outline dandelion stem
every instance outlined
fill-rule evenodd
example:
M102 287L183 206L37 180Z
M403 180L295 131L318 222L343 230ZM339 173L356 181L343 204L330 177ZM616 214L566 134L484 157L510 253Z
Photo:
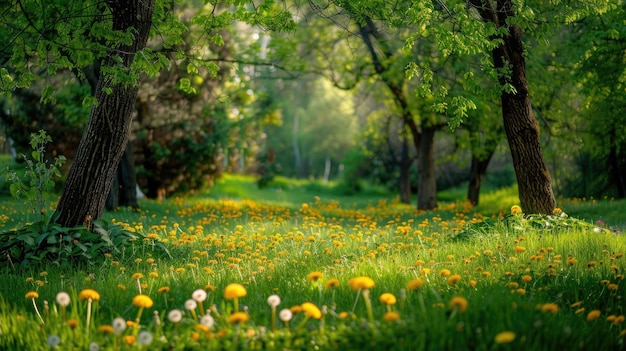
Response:
M357 295L351 312L354 314L361 292L361 290L360 288L357 292Z
M365 302L368 315L369 322L373 325L374 321L373 311L372 308L369 289L365 289L362 294Z
M89 333L90 322L91 312L92 298L90 298L88 299L87 310L86 326L86 330L87 336Z
M44 323L44 321L39 311L36 303L34 297L32 300L34 308L38 317L40 320L43 325Z

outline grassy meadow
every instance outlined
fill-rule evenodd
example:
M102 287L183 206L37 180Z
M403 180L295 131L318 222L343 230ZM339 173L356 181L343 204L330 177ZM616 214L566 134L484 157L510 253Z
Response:
M347 350L552 350L556 349L607 350L624 348L626 241L624 237L626 200L578 199L559 201L560 210L551 216L541 217L517 213L515 187L481 194L481 205L471 210L452 192L442 193L438 211L419 212L381 190L371 189L356 196L337 196L331 185L280 179L270 187L258 190L252 178L228 175L208 192L184 198L141 201L141 210L124 209L106 213L104 220L137 235L124 249L108 252L85 266L59 262L26 268L5 258L1 260L2 280L0 287L0 350ZM30 220L16 201L4 196L0 201L0 231L19 228Z

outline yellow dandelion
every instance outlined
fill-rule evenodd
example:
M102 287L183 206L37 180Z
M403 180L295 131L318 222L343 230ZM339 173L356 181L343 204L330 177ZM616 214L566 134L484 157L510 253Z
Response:
M114 329L113 326L109 325L101 325L98 327L98 331L105 334L112 334L114 333Z
M599 318L601 314L601 311L599 310L591 310L587 315L587 321L593 321Z
M553 303L546 303L541 306L541 311L545 313L551 313L555 314L558 312L559 308L557 304Z
M522 213L522 209L521 207L517 205L513 205L511 208L511 214L513 215L520 214Z
M440 276L442 277L446 277L450 276L451 273L450 270L446 269L442 269L439 273Z
M366 276L361 276L359 277L355 277L350 279L348 283L351 289L355 290L364 289L370 289L374 287L375 286L375 282L370 278Z
M153 300L148 296L143 294L139 294L133 298L133 303L136 307L145 308L149 308L153 306Z
M418 279L414 279L408 282L407 287L410 290L416 290L422 288L424 284L424 282L422 279L416 278Z
M495 343L498 344L505 344L510 343L515 340L516 336L514 332L510 331L505 331L498 333L495 337Z
M143 278L143 274L141 273L134 273L131 277L131 279L135 280L137 279L141 279Z
M526 283L530 283L528 282L532 281L532 276L528 275L524 275L522 278L522 281Z
M26 299L36 299L40 296L39 295L36 291L30 291L26 293L25 296Z
M100 300L100 294L96 291L92 289L83 289L79 294L79 299L81 300L85 300L92 299L90 300L96 301Z
M247 313L243 312L235 312L228 317L228 322L232 324L239 323L244 323L248 321L249 319L249 317Z
M457 309L459 313L461 313L465 312L467 308L468 302L465 298L459 296L455 296L457 297L454 297L450 300L449 305L451 309Z
M389 293L383 293L379 298L380 302L386 305L392 305L396 304L397 301L395 296L393 294Z
M322 313L320 309L314 304L309 302L305 302L300 306L302 310L305 314L307 316L315 319L319 319L322 317Z
M170 288L169 286L165 286L158 288L157 292L162 294L165 293L169 292Z
M447 282L449 285L453 286L455 285L462 279L460 275L456 274L449 276Z
M323 277L323 273L318 271L315 271L308 274L307 279L309 281L316 281Z
M332 278L334 279L329 279L325 284L326 289L329 289L338 287L340 284L340 282L336 279Z
M383 319L386 321L391 321L389 322L395 321L400 319L400 317L398 313L393 311L387 311L383 317Z
M228 300L232 300L238 298L243 297L247 295L247 292L245 288L240 284L233 283L228 285L227 285L224 291L224 298Z

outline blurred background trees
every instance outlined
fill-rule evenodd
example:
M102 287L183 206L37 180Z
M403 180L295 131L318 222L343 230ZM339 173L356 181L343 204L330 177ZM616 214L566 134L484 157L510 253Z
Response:
M516 182L503 128L498 96L488 58L490 53L463 47L471 44L469 29L476 25L471 14L461 16L462 2L372 2L366 7L357 7L350 1L277 2L277 7L290 12L297 26L294 31L274 32L233 20L213 30L193 18L233 4L206 5L198 0L175 1L172 11L169 31L182 33L175 45L187 55L181 56L163 44L167 38L149 41L148 46L167 57L170 69L141 79L129 151L139 189L152 198L188 193L210 186L223 171L258 175L260 186L270 186L275 175L336 181L344 192L358 192L365 183L381 185L397 192L403 202L410 202L422 184L427 189L465 188L468 201L478 204L481 185L492 187L510 186ZM626 73L624 67L626 29L620 25L626 18L623 1L612 0L602 10L567 7L563 14L548 21L535 13L552 11L539 2L526 4L516 19L525 30L527 76L531 91L533 111L541 128L541 144L557 197L626 196L626 136L624 114ZM3 132L18 153L27 150L29 134L45 128L54 140L49 149L50 156L64 154L71 163L92 105L92 83L88 76L60 68L34 73L44 79L0 96ZM0 38L8 40L10 21L2 19ZM419 174L427 170L435 177L435 185L426 184ZM9 64L8 45L0 53L2 67ZM422 208L432 208L432 201Z

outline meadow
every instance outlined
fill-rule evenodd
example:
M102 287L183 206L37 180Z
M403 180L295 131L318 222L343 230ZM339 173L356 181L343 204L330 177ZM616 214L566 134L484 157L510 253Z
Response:
M49 263L26 265L3 258L0 292L0 350L281 350L553 350L557 348L607 350L624 348L625 328L624 278L626 245L624 238L626 201L609 199L575 199L559 201L559 209L551 216L524 215L516 205L516 188L494 190L481 195L481 205L473 210L455 198L455 192L443 193L438 211L419 212L384 191L372 189L355 196L340 196L325 184L281 179L267 189L257 189L252 178L228 175L209 191L183 198L141 201L141 210L123 209L105 214L104 222L115 224L100 229L111 234L123 231L132 235L123 247L112 249L84 264L51 259ZM29 219L16 201L4 196L0 202L0 231L21 228Z

